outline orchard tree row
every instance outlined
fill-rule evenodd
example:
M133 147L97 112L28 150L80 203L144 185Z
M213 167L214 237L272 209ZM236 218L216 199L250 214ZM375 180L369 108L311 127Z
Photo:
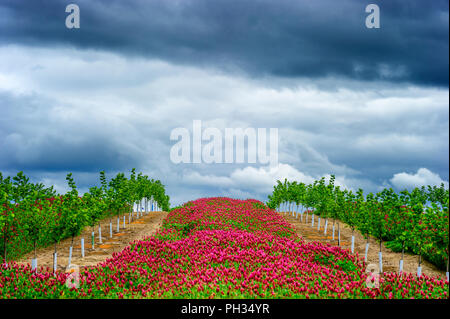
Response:
M94 233L95 227L99 226L99 237L101 242L101 234L100 221L109 217L111 235L113 218L117 218L117 232L120 227L126 227L126 215L129 223L134 218L133 212L139 213L145 208L146 213L151 204L154 210L159 209L167 211L169 207L169 197L165 193L165 189L159 180L154 180L132 169L129 179L122 173L118 173L115 177L108 181L104 171L100 172L100 186L91 187L88 192L81 196L78 191L71 173L67 174L66 179L70 190L65 194L57 194L53 187L46 188L42 183L34 184L21 171L14 177L4 177L0 172L0 251L3 262L18 259L23 255L34 250L36 259L36 248L54 245L55 249L54 256L56 257L58 243L62 240L71 237L73 247L73 238L79 235L85 227L92 227L92 244L94 248Z
M445 188L443 183L440 187L431 186L416 188L411 191L406 190L396 193L392 188L384 189L380 192L364 194L363 190L359 189L355 192L334 185L335 178L332 174L327 183L325 177L310 184L295 181L291 182L286 180L277 182L267 204L270 208L288 212L294 212L307 222L308 214L313 213L311 217L314 224L314 214L318 217L318 225L320 229L320 218L324 221L324 232L326 233L329 219L333 224L333 240L335 227L339 228L339 221L343 222L350 226L353 233L356 229L367 239L366 252L368 248L369 238L374 236L379 242L381 252L381 242L386 240L386 246L396 251L402 251L402 257L405 250L419 255L419 268L422 256L442 269L447 268L448 273L449 239L449 190Z

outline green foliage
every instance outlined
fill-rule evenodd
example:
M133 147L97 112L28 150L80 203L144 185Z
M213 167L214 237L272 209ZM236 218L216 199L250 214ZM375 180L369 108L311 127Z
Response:
M331 175L327 186L324 177L307 185L300 182L278 181L268 198L267 207L274 209L279 208L288 203L294 201L297 205L314 210L315 214L325 218L329 217L343 221L353 229L357 229L366 237L373 236L380 240L387 241L387 246L396 251L401 251L403 247L412 253L419 254L442 269L446 266L449 253L449 207L449 190L445 188L443 184L439 187L431 186L416 188L411 191L405 190L397 194L391 187L375 194L370 193L365 196L361 188L355 193L334 185L335 177Z
M169 197L165 193L164 187L160 181L155 181L140 173L137 176L134 168L128 180L123 173L119 173L108 182L105 171L100 172L100 179L101 187L91 187L87 193L80 197L74 180L71 173L67 174L66 179L70 190L64 195L56 194L53 187L47 188L42 184L32 184L22 171L13 177L4 177L0 172L0 253L4 259L16 259L32 250L35 246L42 247L59 243L63 238L78 236L86 226L94 227L100 220L106 217L111 218L127 211L134 202L152 198L164 209L169 209Z
M256 209L265 209L267 208L266 205L262 204L264 203L257 202L253 202L252 205L253 208Z

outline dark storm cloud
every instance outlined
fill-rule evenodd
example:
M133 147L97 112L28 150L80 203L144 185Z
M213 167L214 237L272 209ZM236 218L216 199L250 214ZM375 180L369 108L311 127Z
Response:
M97 172L101 170L119 170L125 167L132 166L136 166L137 161L129 156L125 156L111 143L106 139L91 137L90 139L82 140L82 143L71 143L64 139L53 136L44 136L43 139L38 141L29 147L25 153L11 146L9 150L8 158L0 158L0 159L6 162L1 166L8 170L43 170L49 172L70 171Z
M53 172L68 171L97 172L101 170L119 170L125 167L131 167L140 166L139 157L132 153L108 133L111 127L105 127L103 121L89 122L89 119L73 119L69 116L54 116L55 110L54 102L36 95L30 96L16 96L0 91L0 166L2 170L21 171L19 170ZM64 112L70 113L69 107Z
M361 80L382 80L441 86L448 86L448 1L436 0L429 2L419 0L365 1L354 0L294 1L282 0L240 1L236 0L130 1L30 1L13 0L0 2L0 40L2 44L17 43L40 46L51 46L57 44L114 51L129 55L160 58L175 63L183 63L216 67L228 70L243 70L254 77L266 74L287 77L312 77L339 76ZM81 30L69 30L64 27L66 5L72 2L79 4L81 12ZM381 29L366 29L364 22L366 17L365 6L372 2L379 3L381 11Z

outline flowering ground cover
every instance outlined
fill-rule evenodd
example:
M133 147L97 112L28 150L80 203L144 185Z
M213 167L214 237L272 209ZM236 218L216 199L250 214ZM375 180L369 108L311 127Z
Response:
M124 173L119 173L108 182L104 171L100 172L101 187L90 187L89 191L80 196L71 172L66 177L70 191L63 195L57 194L53 187L47 188L42 184L33 184L21 171L14 177L8 176L4 177L0 171L0 255L3 262L17 260L26 254L41 247L55 246L55 252L60 241L80 234L83 229L100 227L100 220L109 219L112 229L112 222L116 217L118 222L128 214L129 222L134 219L133 207L140 208L147 210L154 204L165 211L169 209L169 196L165 194L165 189L159 180L154 180L132 169L129 180Z
M448 298L448 282L440 279L423 276L419 278L412 274L384 274L380 279L379 288L370 288L366 282L369 274L365 272L365 263L345 249L319 243L305 243L295 232L292 226L273 210L254 200L237 200L226 198L206 198L190 202L170 213L164 222L162 229L155 235L132 243L122 251L106 261L79 273L79 288L70 288L65 284L69 274L61 273L54 275L44 269L32 274L30 267L15 264L3 265L0 271L0 290L2 298Z
M324 220L333 222L333 224L343 222L353 230L357 230L367 239L371 237L376 238L380 243L384 241L386 246L396 252L408 252L418 255L420 261L422 257L432 263L440 269L449 272L449 190L442 183L440 187L430 185L408 191L406 189L397 193L391 188L386 188L376 193L366 193L360 188L355 192L335 186L335 176L331 175L326 183L325 177L308 184L301 182L284 180L284 182L278 181L268 199L267 205L279 211L292 212L299 212L302 220L303 213L312 211Z

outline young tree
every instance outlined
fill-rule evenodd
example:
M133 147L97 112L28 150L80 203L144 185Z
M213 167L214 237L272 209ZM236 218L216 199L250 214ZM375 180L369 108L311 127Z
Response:
M55 272L57 268L57 247L58 243L62 240L65 232L66 227L64 215L65 215L65 210L63 207L63 198L59 198L60 204L55 206L54 213L54 222L53 226L49 231L49 236L54 243L53 266Z
M43 234L45 221L42 206L37 205L37 201L30 199L26 200L22 200L20 208L22 213L25 217L27 222L24 226L24 235L29 237L33 243L34 256L34 260L38 259L36 251L38 242Z
M373 193L369 193L366 197L366 200L364 204L365 205L361 205L361 211L359 215L359 227L361 232L366 240L365 256L364 261L367 262L367 258L370 241L370 236L373 227L372 222L374 219L374 214L376 214L378 210L378 203Z
M102 217L105 210L105 203L103 200L103 194L102 189L94 186L89 189L89 192L84 194L83 199L85 204L88 209L87 220L87 224L91 227L92 231L91 239L92 245L92 249L95 249L95 232L94 228L99 222Z
M120 228L120 215L121 211L125 205L127 197L126 186L127 181L123 173L119 173L117 176L110 181L109 186L110 186L108 195L111 199L110 202L111 209L112 207L113 214L117 214L117 232ZM113 215L111 213L110 217Z
M1 212L0 217L0 235L2 239L2 253L3 261L6 265L7 261L7 245L11 238L15 237L15 228L17 223L14 210L16 205L12 205L11 202L13 199L13 186L10 177L5 178L4 179L0 172L0 208Z
M78 194L77 188L71 173L69 173L66 178L66 179L71 190L65 194L64 198L63 213L63 217L65 221L65 230L63 236L66 237L71 237L71 244L69 252L69 265L72 257L74 237L79 235L84 227L87 223L88 219L88 214L87 209L84 205Z

